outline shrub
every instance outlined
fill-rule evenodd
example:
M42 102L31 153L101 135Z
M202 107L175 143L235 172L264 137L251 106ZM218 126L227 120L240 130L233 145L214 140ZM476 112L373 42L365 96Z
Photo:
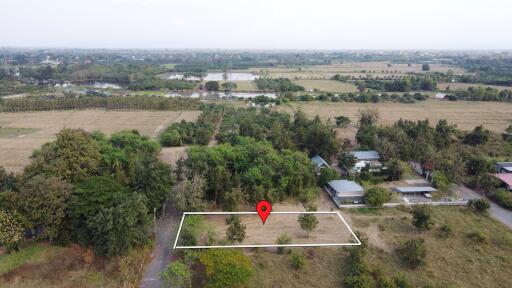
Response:
M451 183L450 182L446 175L443 172L439 171L435 171L434 173L433 171L432 178L433 185L436 189L437 188L442 191L447 191L449 188Z
M426 260L427 250L424 239L413 239L405 242L402 247L398 251L401 257L407 265L408 264L411 268L416 268L422 266L426 264Z
M507 191L504 189L498 189L493 193L489 194L489 197L493 200L499 205L505 208L512 210L512 192Z
M21 224L16 218L14 213L8 213L0 209L0 243L5 246L8 250L17 250L19 244L23 238L23 229Z
M191 287L191 272L188 266L179 261L176 261L170 264L169 264L165 271L161 273L161 277L164 282L170 286L171 284L175 287Z
M472 210L476 213L481 214L486 214L488 211L490 207L490 203L487 200L483 199L470 199L467 204L468 208Z
M206 273L207 287L212 288L237 287L246 285L254 274L254 268L250 259L239 250L225 249L208 249L199 254L199 260L202 265L204 265Z
M292 240L292 238L285 233L286 234L282 234L279 236L278 237L276 241L277 244L280 245L290 244ZM278 246L277 251L280 254L284 254L285 250L286 250L285 247L279 247Z
M479 231L474 231L467 234L468 239L475 243L486 243L488 239L488 237L483 233Z
M413 209L412 214L413 212L413 217L412 224L419 230L429 230L432 224L431 213L431 209L429 206L425 205L418 205Z
M292 267L296 269L296 270L300 270L304 268L306 266L307 262L306 258L301 254L293 252L290 257L290 259Z

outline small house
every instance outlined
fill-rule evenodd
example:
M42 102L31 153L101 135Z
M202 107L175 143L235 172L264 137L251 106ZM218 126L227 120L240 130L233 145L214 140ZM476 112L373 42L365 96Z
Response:
M445 93L436 93L434 97L436 98L434 99L445 99L446 95Z
M378 152L373 150L369 151L354 151L350 153L358 160L352 169L350 169L354 172L360 173L362 169L368 165L369 165L370 172L378 172L382 169L382 164L378 161L380 160L380 156Z
M512 162L497 162L496 165L496 173L512 173Z
M331 168L329 164L320 156L319 155L315 155L315 156L311 158L311 160L314 166L315 166L315 170L318 172L320 169L325 168Z
M344 203L349 203L354 204L363 203L364 193L364 188L355 182L347 180L333 180L328 182L325 189L335 203L339 207Z

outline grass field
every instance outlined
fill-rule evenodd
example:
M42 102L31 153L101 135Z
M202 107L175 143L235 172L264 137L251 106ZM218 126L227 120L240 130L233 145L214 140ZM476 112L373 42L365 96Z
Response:
M4 166L8 171L21 171L30 161L29 157L34 149L40 148L41 145L54 139L56 133L64 128L82 128L91 132L97 130L110 134L117 131L137 129L142 135L155 136L171 122L184 120L194 121L201 112L197 111L107 111L98 109L93 110L48 111L44 112L9 113L0 113L0 126L12 129L30 129L35 132L7 138L0 138L0 166Z
M44 243L39 243L25 246L18 252L0 256L0 288L25 288L48 287L56 288L73 287L89 288L96 287L138 287L138 283L143 271L144 264L148 262L150 257L150 247L131 251L128 256L115 258L108 260L95 258L90 251L75 245L68 247L50 246Z
M408 73L423 73L421 64L398 64L393 63L388 68L388 62L346 62L344 63L334 63L330 65L318 65L298 67L283 67L261 68L258 67L249 69L249 71L260 73L273 78L288 78L297 80L302 79L329 79L336 74L340 74L345 76L364 77L369 74L375 77L398 76L408 75ZM439 64L430 64L431 69L430 72L446 72L451 69L455 74L463 74L464 70L460 68L452 66Z
M450 90L466 90L470 87L478 87L480 86L493 88L499 90L512 90L512 87L505 86L491 85L482 84L476 83L438 83L438 89L443 90L444 90L448 87L450 87Z
M481 125L490 130L501 133L508 125L512 124L512 104L508 103L492 102L481 102L459 101L454 102L435 100L419 101L414 104L390 103L366 103L344 102L296 102L284 105L277 106L278 110L292 113L300 109L312 117L318 115L324 120L331 119L334 123L334 117L341 115L349 117L353 123L357 122L361 111L367 109L376 109L379 113L380 118L379 122L384 125L388 125L392 124L401 118L411 120L418 120L429 119L431 123L435 125L438 120L445 119L450 123L455 124L462 130L471 130L476 126Z
M493 219L476 215L464 208L450 207L437 207L432 210L436 227L429 231L420 233L412 226L410 213L399 208L393 209L352 211L347 216L355 229L366 233L369 237L369 253L367 260L371 268L379 270L391 277L401 272L416 287L425 287L430 284L435 287L511 287L510 269L512 262L512 232ZM289 255L281 255L265 250L259 250L250 254L257 269L256 279L259 279L259 287L343 287L344 272L347 267L346 260L348 249L322 248L293 248L296 252L303 253L308 259L308 264L303 270L297 271L291 267ZM416 269L411 269L405 266L398 256L396 250L405 240L424 237L428 250L427 259L428 265ZM453 228L453 235L445 239L437 236L437 227L446 224ZM466 236L476 230L487 237L485 243L475 243Z
M8 138L24 136L28 134L36 132L39 129L29 128L20 128L4 127L0 127L0 138Z
M338 81L332 80L294 80L293 82L298 85L305 87L306 91L317 89L322 92L338 92L342 93L347 92L358 92L357 87L352 83L346 83Z

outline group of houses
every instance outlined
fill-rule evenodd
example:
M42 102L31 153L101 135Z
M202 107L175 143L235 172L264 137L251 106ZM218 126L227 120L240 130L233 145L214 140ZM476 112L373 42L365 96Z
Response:
M364 202L364 197L365 191L363 187L354 181L342 179L336 179L328 182L324 188L335 204L339 207L344 204L359 204ZM369 167L369 172L378 172L384 168L380 161L380 156L378 151L354 151L350 153L358 160L353 167L344 167L347 173L360 173L364 167ZM432 198L430 193L438 191L436 189L430 186L420 185L422 186L404 187L394 187L393 191L401 195L406 201L408 197L415 197L419 196L423 197ZM327 168L331 168L328 162L318 155L315 155L311 160L317 172L320 173L321 169Z

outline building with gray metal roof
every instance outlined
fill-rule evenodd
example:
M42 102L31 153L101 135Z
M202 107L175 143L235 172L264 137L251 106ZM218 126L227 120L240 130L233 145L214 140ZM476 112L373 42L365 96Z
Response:
M330 168L330 166L321 156L317 155L316 155L310 159L315 166L315 168L319 169L320 168Z
M350 153L356 157L358 161L376 161L380 159L380 155L379 155L378 151L373 150L369 151L353 151Z
M364 195L364 188L355 182L347 180L333 180L328 182L325 188L328 193L336 204L339 206L344 203L362 203Z
M397 187L393 188L394 191L403 194L409 194L426 193L435 192L438 190L434 188L429 186L419 187L415 186L413 187Z

